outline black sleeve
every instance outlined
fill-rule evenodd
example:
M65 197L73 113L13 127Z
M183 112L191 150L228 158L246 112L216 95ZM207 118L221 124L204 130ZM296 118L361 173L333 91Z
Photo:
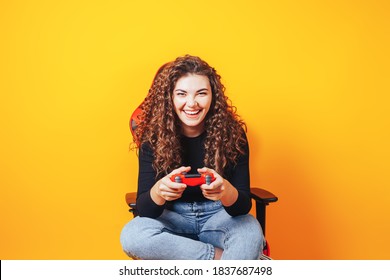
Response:
M156 218L160 216L165 208L164 205L157 205L152 199L150 194L150 190L158 179L156 179L156 172L152 165L154 157L152 150L149 145L143 144L139 150L139 168L138 181L137 204L137 208L139 215L145 217Z
M225 208L228 214L232 216L236 216L246 214L251 210L252 204L250 194L250 183L249 160L249 147L248 140L244 147L245 153L239 156L238 160L236 165L232 166L229 173L228 180L238 191L238 196L237 201L230 206Z

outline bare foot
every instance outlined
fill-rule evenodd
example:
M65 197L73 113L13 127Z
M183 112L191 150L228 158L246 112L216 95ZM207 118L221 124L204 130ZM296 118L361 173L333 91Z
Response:
M222 255L223 251L221 248L215 247L214 248L214 260L220 260Z

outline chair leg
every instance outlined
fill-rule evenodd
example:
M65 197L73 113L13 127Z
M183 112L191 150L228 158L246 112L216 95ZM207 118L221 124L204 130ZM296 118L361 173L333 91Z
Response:
M266 230L266 226L265 228L266 222L266 206L269 205L261 201L256 201L256 217L259 222L261 226L263 231L263 235L265 236Z
M266 207L268 204L261 201L256 201L256 217L260 224L262 228L264 237L265 237L266 223ZM260 259L265 260L270 260L270 250L268 242L266 240L266 243L263 249L262 255L260 258Z

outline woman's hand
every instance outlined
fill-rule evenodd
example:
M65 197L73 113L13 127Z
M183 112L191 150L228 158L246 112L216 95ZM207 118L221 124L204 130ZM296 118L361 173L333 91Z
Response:
M209 168L204 167L197 170L200 173L205 173L207 172L212 173L215 179L210 185L204 184L200 186L204 197L210 200L216 201L220 199L224 206L230 206L236 201L238 197L238 193L237 189L233 186L226 180L214 170Z
M170 178L172 175L179 174L183 172L187 172L190 171L191 167L181 167L174 170L169 174L162 178L152 187L151 192L151 196L154 202L159 205L163 205L167 201L172 201L177 199L181 197L183 193L187 186L185 184L181 183L172 182Z

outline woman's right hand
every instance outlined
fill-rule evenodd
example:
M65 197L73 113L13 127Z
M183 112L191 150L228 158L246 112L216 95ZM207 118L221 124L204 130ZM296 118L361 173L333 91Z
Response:
M179 174L183 172L187 172L190 171L191 167L181 167L174 170L169 174L162 178L152 187L151 192L151 196L154 202L159 205L163 205L167 201L172 201L177 199L181 197L183 193L187 186L185 184L181 183L172 182L170 178L172 175Z

